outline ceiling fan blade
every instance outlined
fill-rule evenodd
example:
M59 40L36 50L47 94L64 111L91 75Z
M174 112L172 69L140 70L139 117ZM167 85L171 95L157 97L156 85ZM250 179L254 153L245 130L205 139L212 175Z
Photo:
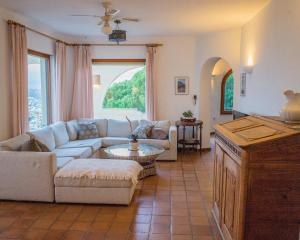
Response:
M104 14L108 15L113 16L119 13L121 11L117 9L107 9L106 13Z
M67 16L78 17L90 17L101 18L101 16L95 15L88 15L76 14L72 14Z
M141 20L137 18L123 17L125 18L120 18L125 21L139 22Z

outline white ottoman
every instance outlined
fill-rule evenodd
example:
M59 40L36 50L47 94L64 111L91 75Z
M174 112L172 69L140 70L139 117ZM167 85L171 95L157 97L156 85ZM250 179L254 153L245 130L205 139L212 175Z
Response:
M55 198L56 202L82 203L105 204L130 204L138 179L138 175L143 169L137 162L129 160L96 159L95 159L79 159L75 160L72 160L57 172L54 178L55 190Z

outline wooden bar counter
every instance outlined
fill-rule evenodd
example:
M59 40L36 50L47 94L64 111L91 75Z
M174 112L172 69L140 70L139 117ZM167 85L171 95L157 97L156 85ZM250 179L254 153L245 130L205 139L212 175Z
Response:
M227 240L299 240L300 214L300 130L295 126L288 125L270 118L254 116L244 118L216 125L216 143L214 164L213 203L212 212L222 237Z

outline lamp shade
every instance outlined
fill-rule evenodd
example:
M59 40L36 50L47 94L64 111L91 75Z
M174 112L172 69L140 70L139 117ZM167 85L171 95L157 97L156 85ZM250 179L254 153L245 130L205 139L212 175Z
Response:
M97 75L93 75L93 84L97 86L100 86L101 84L100 75L99 74Z
M108 34L107 35L112 33L113 30L112 29L109 25L105 25L102 27L102 31L104 34Z
M121 30L117 29L118 30L113 30L111 34L109 34L109 41L115 42L119 43L120 42L126 41L126 32L125 30Z

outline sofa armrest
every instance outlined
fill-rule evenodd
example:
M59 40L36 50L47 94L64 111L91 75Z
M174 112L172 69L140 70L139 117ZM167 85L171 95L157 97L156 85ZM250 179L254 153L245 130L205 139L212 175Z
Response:
M172 142L176 142L176 147L177 145L177 130L176 126L172 125L171 124L169 131L169 141Z
M53 182L56 171L56 155L51 152L24 152L4 151L0 151L0 199L34 201L39 201L54 202L54 184Z
M169 155L169 159L167 160L177 160L177 130L176 126L172 125L169 130L169 138L170 146Z

